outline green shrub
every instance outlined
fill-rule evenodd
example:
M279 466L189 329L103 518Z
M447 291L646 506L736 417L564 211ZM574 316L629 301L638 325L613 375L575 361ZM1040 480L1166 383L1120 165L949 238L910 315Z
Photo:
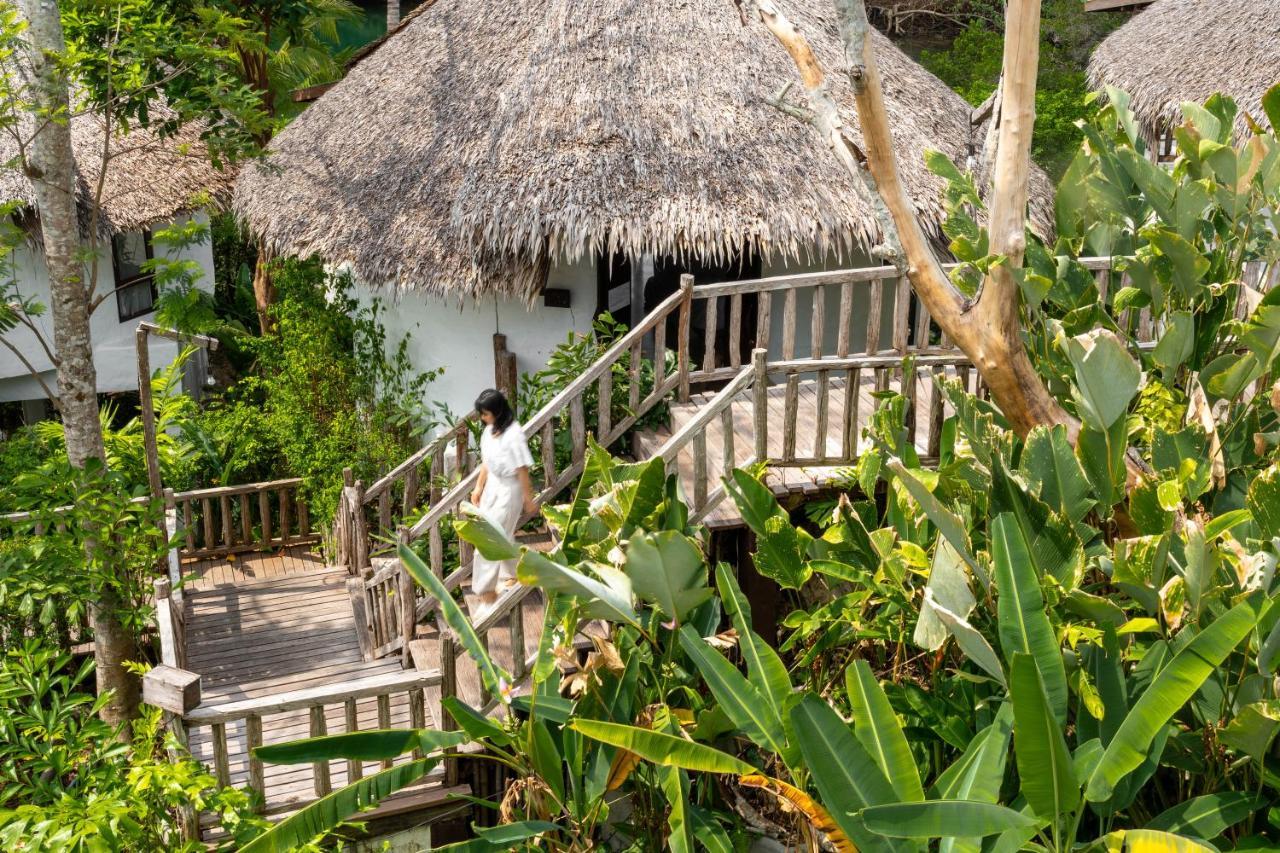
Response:
M418 448L422 434L433 424L424 393L436 373L415 373L409 362L406 337L389 350L379 302L364 307L353 297L349 276L327 274L319 263L288 260L275 264L274 280L279 299L272 310L277 332L241 341L255 360L255 369L221 397L211 402L191 434L197 446L204 448L203 478L207 481L227 482L295 476L302 477L313 517L321 524L335 512L345 466L368 484Z
M213 776L191 759L163 728L160 709L148 708L134 724L132 741L120 742L118 732L95 715L105 698L92 695L92 661L76 664L71 657L32 640L8 650L0 661L0 846L9 851L138 851L204 851L206 845L180 840L178 811L182 806L219 812L235 844L261 832L265 822L252 816L248 795L234 789L219 789ZM170 761L168 748L183 757Z

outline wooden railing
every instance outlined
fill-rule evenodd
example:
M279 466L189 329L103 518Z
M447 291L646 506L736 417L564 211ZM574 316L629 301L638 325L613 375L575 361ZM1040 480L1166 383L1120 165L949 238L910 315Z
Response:
M179 529L178 550L183 558L205 558L250 551L266 551L318 541L322 537L312 527L308 506L298 494L302 481L299 477L259 483L201 489L174 493L166 492L166 505L176 510Z
M374 558L379 567L369 569L359 576L347 578L347 588L351 601L362 659L371 661L401 650L407 650L405 643L412 638L414 628L416 593L414 581L396 558Z
M697 286L694 291L695 315L703 317L702 361L691 370L691 382L702 382L729 379L750 362L750 351L759 347L769 352L771 360L832 357L843 358L858 354L899 353L931 349L930 340L938 338L938 348L949 348L910 288L908 281L892 267L869 268L783 276ZM727 316L727 335L719 327L721 317ZM749 325L753 333L743 331Z
M937 458L945 409L942 395L935 392L935 380L944 377L959 380L969 391L984 392L967 358L957 351L916 355L906 362L898 356L859 355L842 358L800 359L768 362L766 349L755 349L749 366L742 368L722 390L699 407L695 415L653 453L664 460L669 473L679 470L680 455L687 452L690 464L685 472L685 497L692 521L702 520L726 496L722 480L732 470L763 461L775 468L853 465L859 454L859 437L866 424L862 409L871 391L899 391L906 399L909 436L926 457ZM813 422L811 443L799 444L797 425L802 419ZM734 403L750 410L749 424L735 417ZM804 381L805 418L800 417L800 382ZM771 388L782 387L780 418L776 396L771 400ZM908 376L904 365L913 365Z
M690 385L689 330L694 291L692 276L682 276L681 289L658 305L642 322L609 347L597 361L560 392L523 425L526 436L538 440L540 455L534 501L539 505L560 493L582 473L589 433L593 433L600 444L608 446L625 434L638 420L674 392L687 399ZM444 532L458 515L478 479L478 471L472 471L440 498L418 522L404 532L403 540L407 545L426 537L429 566L451 591L459 587L471 574L470 549L460 546L459 566L445 574ZM602 402L614 400L614 382L626 383L626 415L615 419L612 406ZM571 441L568 464L557 461L555 436L558 429L567 429ZM588 425L584 397L593 386L600 402L594 423ZM434 609L434 599L425 595L418 600L416 612L419 621ZM677 319L675 341L668 341L668 319ZM653 370L651 381L645 381L643 374L646 353ZM674 352L675 368L668 370L667 351Z
M337 564L345 566L352 575L359 575L370 567L370 558L390 549L398 526L423 506L434 505L453 483L473 470L477 462L477 453L473 452L472 432L479 429L477 417L468 414L368 487L354 478L350 469L344 469L344 485L335 524L335 538L337 545Z
M262 761L251 752L264 743L264 728L279 741L372 729L423 728L427 723L426 691L441 684L440 672L407 671L372 676L338 684L296 690L265 697L200 705L182 716L193 751L201 760L210 761L220 786L249 784L271 804L270 812L290 810L364 776L364 762L353 760L314 762L303 772L284 768L268 776ZM231 762L231 744L236 744L238 761ZM206 746L200 728L208 728ZM311 790L306 790L306 776L310 776ZM390 768L390 760L381 764Z

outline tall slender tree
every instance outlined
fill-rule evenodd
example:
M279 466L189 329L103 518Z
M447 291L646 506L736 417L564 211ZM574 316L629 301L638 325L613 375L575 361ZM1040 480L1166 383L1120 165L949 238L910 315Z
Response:
M57 0L23 0L23 10L28 20L29 83L36 129L30 140L23 167L33 186L40 232L50 281L54 346L58 355L56 373L67 455L72 466L83 471L94 459L105 465L105 452L96 394L97 383L90 329L92 289L86 278L77 209L76 168L71 144L69 87L62 60L67 52ZM98 692L111 692L102 716L110 723L125 723L135 715L140 696L137 680L128 673L125 663L138 657L133 637L121 618L122 601L111 583L102 583L90 600ZM94 537L90 530L85 539L89 559L93 559Z
M1002 80L996 112L989 225L991 253L1005 259L992 265L976 296L963 294L949 279L931 247L900 176L864 0L833 0L844 49L844 71L852 87L862 138L860 146L846 130L826 81L826 73L808 42L773 0L738 0L757 15L792 58L800 74L808 102L808 111L787 110L813 123L843 167L860 180L875 200L883 242L878 252L900 269L941 329L976 365L993 398L1016 431L1024 435L1037 425L1063 425L1074 443L1081 424L1056 401L1035 369L1022 338L1021 296L1017 278L1026 251L1026 216L1039 49L1040 0L1010 0L1007 4ZM1138 463L1130 460L1131 481L1139 474Z

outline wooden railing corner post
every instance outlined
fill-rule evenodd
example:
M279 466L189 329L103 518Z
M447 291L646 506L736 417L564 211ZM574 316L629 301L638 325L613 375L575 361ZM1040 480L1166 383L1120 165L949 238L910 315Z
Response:
M756 462L761 462L768 459L767 445L768 441L768 351L763 348L755 348L752 353L753 377L752 385L754 449Z
M694 276L686 273L681 275L680 280L681 301L679 310L677 339L679 384L678 391L680 402L688 402L690 395L690 332L694 285Z
M458 649L451 634L442 632L440 639L441 711L440 728L445 731L457 731L458 725L444 704L444 699L457 696L457 679L456 666ZM455 749L450 748L446 757L446 785L456 785L459 777L459 771Z

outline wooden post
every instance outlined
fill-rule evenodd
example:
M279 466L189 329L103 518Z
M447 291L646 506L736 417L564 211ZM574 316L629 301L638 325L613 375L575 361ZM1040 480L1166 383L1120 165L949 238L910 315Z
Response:
M510 399L514 400L517 390L517 371L515 354L508 350L506 335L496 332L493 336L494 366L495 372L495 387Z
M707 452L706 429L705 427L697 431L693 438L693 459L694 465L693 480L693 496L692 508L696 511L704 508L707 498Z
M768 386L767 349L757 348L752 352L754 378L752 387L753 401L753 426L755 445L755 462L768 460L767 440L768 436Z
M347 567L349 574L354 575L358 572L355 567L354 548L354 508L350 505L349 490L354 487L354 473L350 467L343 467L343 488L339 506L338 534L340 538L339 545L339 550L342 563Z
M177 763L187 758L188 746L188 738L186 725L182 718L175 714L165 713L165 725L173 737L172 745L166 748L170 763ZM184 841L200 842L199 817L193 805L188 801L178 806L179 831Z
M262 721L260 715L252 714L245 719L246 739L249 755L249 786L261 793L263 803L266 798L263 761L254 755L254 750L262 745Z
M135 334L140 411L142 418L144 445L149 490L152 497L159 497L162 489L158 454L153 395L151 385L151 373L149 363L148 334L145 325L140 325Z
M170 579L167 575L153 580L157 627L160 638L162 663L178 668L185 668L186 661L184 633L182 629L182 615L176 612L175 603L171 597L172 588Z
M317 797L323 797L331 793L331 779L328 761L320 761L313 764L314 789ZM311 738L324 737L327 733L327 729L324 705L315 705L310 708L310 721L309 734Z
M353 518L353 556L354 564L352 568L353 574L359 576L369 564L369 549L370 545L368 527L364 506L364 488L362 480L356 480L353 490L352 508ZM264 539L266 531L266 523L264 519Z
M682 274L680 278L680 288L682 296L679 311L677 343L679 382L679 401L688 402L690 395L690 382L689 378L690 364L690 328L693 297L694 277L689 274Z
M349 698L344 701L344 712L346 729L346 733L353 733L359 730L357 699ZM363 778L363 762L358 759L347 759L347 780L348 784Z
M367 662L373 660L374 647L365 591L365 583L362 577L356 576L347 578L346 584L353 613L357 638L362 660Z
M145 703L182 716L195 708L201 703L201 677L197 674L166 664L160 664L148 671L143 679L143 699Z
M413 579L401 560L397 573L398 587L398 595L400 599L400 631L402 639L402 663L405 669L411 669L413 665L409 651L409 644L414 638L416 627L416 602L415 585ZM398 533L398 541L402 544L408 544L408 529L402 526Z
M457 730L458 725L444 705L443 700L457 695L457 686L456 663L457 651L453 637L442 632L440 639L441 705L441 713L440 728L445 731ZM457 783L459 770L456 759L446 758L446 784L451 786Z

